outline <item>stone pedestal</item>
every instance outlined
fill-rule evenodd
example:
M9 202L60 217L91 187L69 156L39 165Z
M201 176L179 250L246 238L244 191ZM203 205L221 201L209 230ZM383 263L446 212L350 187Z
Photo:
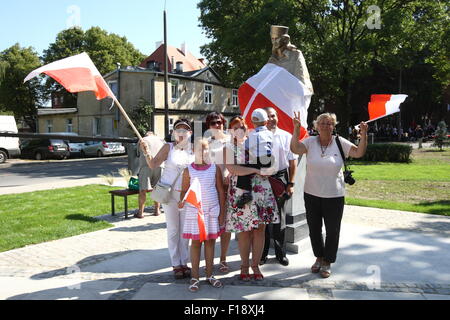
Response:
M306 156L302 156L299 160L295 180L294 194L290 200L286 202L285 206L286 220L286 227L285 238L287 251L291 252L298 253L300 248L307 242L309 243L309 231L306 219L306 214L304 202L304 184L306 173Z

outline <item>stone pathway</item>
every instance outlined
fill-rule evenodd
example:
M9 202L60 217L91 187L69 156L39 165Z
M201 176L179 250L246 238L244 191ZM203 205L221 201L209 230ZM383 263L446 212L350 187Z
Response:
M100 217L114 224L111 228L73 237L0 253L0 295L0 299L38 299L44 297L51 299L68 298L75 294L78 298L95 299L205 299L209 298L226 299L287 299L450 299L450 282L447 276L426 275L426 271L417 282L401 277L394 281L381 280L375 285L363 277L342 277L349 267L355 268L361 263L351 256L356 249L361 254L379 248L352 248L353 242L361 242L343 233L342 260L335 264L343 268L327 280L310 273L308 269L313 257L307 250L295 255L288 255L291 262L288 268L280 267L273 258L261 268L266 277L262 282L243 282L238 279L240 260L237 248L237 241L232 240L228 257L232 272L225 275L215 272L225 285L223 289L214 289L202 283L201 294L193 297L186 290L187 280L174 280L168 259L164 215L156 217L147 215L145 219L124 219L120 216L112 217L108 215ZM430 250L442 247L450 231L450 217L444 217L369 208L346 206L343 224L348 230L365 230L370 227L375 231L397 232L400 236L423 237L427 242L436 237L437 241ZM32 290L36 284L57 287L52 289ZM66 289L74 284L82 287L79 292ZM109 293L100 296L97 292L101 286ZM423 254L418 247L404 255L408 257L416 251ZM450 252L441 252L443 259L449 260ZM14 291L8 292L8 283L15 283ZM409 245L430 247L431 243L417 244L404 244ZM220 249L217 243L216 258ZM409 262L416 267L414 259Z

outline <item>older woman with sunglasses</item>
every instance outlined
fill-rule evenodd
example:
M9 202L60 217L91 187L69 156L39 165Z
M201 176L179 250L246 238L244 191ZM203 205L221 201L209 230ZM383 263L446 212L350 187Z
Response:
M212 162L216 164L221 171L224 179L224 189L227 190L228 188L229 173L224 164L223 159L223 147L230 141L230 137L225 133L226 121L223 115L218 112L210 112L206 118L206 125L210 152L210 158ZM231 232L224 232L220 237L221 252L220 257L220 265L219 270L223 273L229 272L229 267L226 260L231 237ZM226 226L220 226L224 228Z
M184 225L185 217L184 209L178 209L178 203L180 200L182 173L185 168L194 161L194 156L191 143L192 129L190 122L185 119L179 119L174 124L174 142L165 144L160 150L154 158L152 158L145 143L141 145L147 158L147 163L151 169L158 168L164 161L164 169L160 181L168 185L175 183L170 200L167 204L162 204L166 218L168 241L168 247L175 278L178 279L190 277L190 269L187 265L189 258L189 240L183 238L182 234Z
M245 149L244 144L247 137L247 126L244 119L240 116L236 116L230 120L229 129L232 140L224 149L224 162L231 175L228 191L227 204L226 231L238 233L238 243L241 259L241 270L240 279L244 281L249 281L250 279L261 280L264 278L259 269L259 263L262 256L265 239L265 228L268 223L279 223L279 218L276 201L269 181L267 176L273 174L269 168L259 169L242 166L245 162ZM253 201L242 208L238 208L237 203L244 191L237 187L237 177L251 174L255 174L252 179L252 189ZM249 267L251 266L253 274L249 275ZM250 263L250 251L252 254L251 265Z

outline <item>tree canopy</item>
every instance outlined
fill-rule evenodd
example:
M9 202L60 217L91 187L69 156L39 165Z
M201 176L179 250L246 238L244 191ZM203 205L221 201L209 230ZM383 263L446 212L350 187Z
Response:
M432 0L381 0L374 7L370 1L356 0L260 0L238 1L202 0L198 5L201 11L200 25L212 42L202 47L202 53L210 62L211 66L219 72L228 85L238 86L254 74L267 62L271 52L271 46L269 33L270 25L284 25L289 27L292 41L304 54L315 90L310 110L319 112L323 103L326 110L336 112L343 127L366 119L366 107L372 93L399 93L399 78L402 74L402 91L410 96L409 103L419 105L418 99L428 99L428 104L439 105L442 92L449 86L448 4L442 1ZM425 87L418 87L416 82L426 83ZM419 116L427 111L421 108Z
M37 107L40 106L42 99L40 88L40 83L38 79L32 80L24 84L23 81L29 72L37 68L41 65L38 55L31 47L27 48L23 48L18 44L15 45L5 50L0 53L0 111L7 112L13 112L16 118L23 118L32 129L36 129L36 125Z

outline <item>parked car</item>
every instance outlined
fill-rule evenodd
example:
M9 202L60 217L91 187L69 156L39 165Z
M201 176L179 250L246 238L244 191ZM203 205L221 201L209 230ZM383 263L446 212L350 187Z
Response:
M9 137L0 137L0 163L3 163L9 158L15 157L20 155L19 138ZM11 133L18 133L16 122L14 116L0 116L0 132Z
M81 152L82 156L93 156L102 157L108 155L116 155L125 154L125 147L121 143L115 142L93 141L89 141L85 143L85 144Z
M67 144L62 140L41 138L39 139L31 139L23 141L20 146L21 152L23 158L31 158L36 160L51 159L64 159L70 156L69 148Z
M64 142L69 145L70 157L77 157L82 156L82 151L85 146L85 143L79 142L72 142L68 140Z

